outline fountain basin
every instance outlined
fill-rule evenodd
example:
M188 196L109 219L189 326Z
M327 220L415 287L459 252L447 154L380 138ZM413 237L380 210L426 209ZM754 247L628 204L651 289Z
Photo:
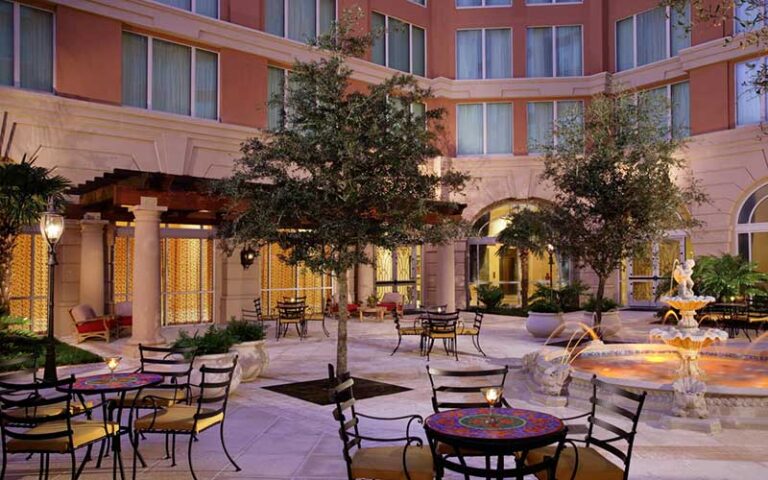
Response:
M526 356L523 363L528 375L529 388L539 396L538 400L554 405L563 403L585 409L592 392L591 379L595 373L602 380L634 392L648 391L643 416L643 420L657 420L670 415L674 405L674 392L672 384L678 377L677 370L680 363L677 349L671 346L656 344L624 344L602 345L593 344L580 351L567 368L568 361L573 357L562 348L549 347ZM768 428L768 357L768 351L746 352L723 348L711 348L700 351L699 363L708 386L704 398L712 419L719 419L722 426L728 428ZM562 378L563 382L560 392L552 384Z
M695 311L705 307L706 305L715 301L715 298L710 296L695 296L687 297L676 296L672 297L661 297L660 300L681 311Z

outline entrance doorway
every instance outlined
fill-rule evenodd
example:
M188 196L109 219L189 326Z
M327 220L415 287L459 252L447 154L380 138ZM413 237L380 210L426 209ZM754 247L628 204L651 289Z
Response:
M687 238L683 235L672 235L658 242L654 242L649 249L649 255L637 256L628 262L628 303L630 307L641 308L654 308L660 305L656 300L657 292L659 285L662 281L670 278L675 262L683 262L686 258Z
M499 256L500 244L496 243L495 237L481 237L468 239L469 295L469 305L478 305L477 288L481 285L489 284L501 287L504 293L503 304L516 305L520 303L520 269L517 249L511 249Z

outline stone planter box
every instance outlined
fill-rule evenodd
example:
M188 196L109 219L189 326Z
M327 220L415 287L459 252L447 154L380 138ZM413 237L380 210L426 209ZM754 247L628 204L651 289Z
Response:
M601 325L602 334L604 338L614 336L622 329L622 325L620 311L616 309L605 312L602 312ZM583 315L583 321L587 326L592 327L594 326L594 312L585 311Z
M204 365L208 367L219 368L230 367L238 352L232 350L224 354L202 355L195 357L191 379L191 383L199 385L202 379L202 374L199 369ZM234 371L230 389L230 393L234 392L242 381L243 370L241 366L240 359L238 359L238 363ZM206 376L206 382L219 382L227 380L225 374L210 374ZM224 394L224 388L219 389L212 389L206 392L206 396L219 396ZM193 396L199 396L199 388L192 386L192 392Z
M256 341L252 341L235 344L230 351L238 354L238 364L242 369L242 382L249 382L254 380L262 374L267 369L269 362L266 340L260 340Z
M549 313L529 312L526 324L526 328L535 338L547 338L551 336L559 336L560 332L564 329L564 319L562 313Z

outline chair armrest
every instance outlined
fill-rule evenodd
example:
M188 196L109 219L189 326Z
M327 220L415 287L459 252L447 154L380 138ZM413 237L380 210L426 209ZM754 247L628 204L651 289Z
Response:
M564 422L581 418L589 417L592 414L589 412L578 415L569 417L564 417L560 419Z
M409 419L406 425L406 436L404 437L382 440L380 441L413 441L418 440L419 442L423 441L419 438L410 436L410 432L411 424L415 421L420 424L423 424L423 417L419 415L409 415L393 417L382 417L367 415L356 411L356 415L365 418L382 421L392 421Z

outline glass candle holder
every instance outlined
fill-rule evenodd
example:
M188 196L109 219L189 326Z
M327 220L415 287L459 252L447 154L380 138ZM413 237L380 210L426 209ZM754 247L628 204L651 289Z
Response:
M495 423L494 414L494 407L499 401L502 395L503 389L500 387L489 387L481 389L481 391L486 401L489 405L489 416L488 423L491 424Z
M117 369L122 358L123 357L117 356L112 356L110 357L106 357L105 359L105 363L111 374L113 378L114 377L114 373L116 369Z

